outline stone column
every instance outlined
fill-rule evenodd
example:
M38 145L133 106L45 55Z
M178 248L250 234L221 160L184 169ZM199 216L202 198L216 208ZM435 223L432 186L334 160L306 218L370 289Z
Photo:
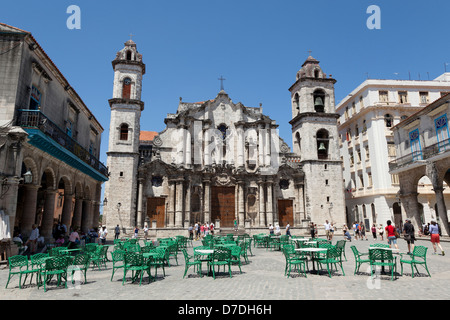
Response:
M65 193L64 196L64 201L61 219L62 224L64 224L68 229L70 226L73 209L73 194L69 194Z
M270 166L271 164L271 135L270 124L266 124L266 129L264 130L265 134L265 147L264 145L265 151L265 166Z
M83 204L84 210L82 214L81 227L81 231L87 233L92 227L92 200L86 199L84 201L83 199ZM97 227L97 226L98 225L94 226Z
M137 224L139 228L143 228L143 210L143 191L144 185L143 187L144 179L140 178L138 180L138 191L137 210Z
M81 228L82 215L83 211L83 199L78 197L79 198L76 198L75 204L74 213L71 226L73 228Z
M209 166L211 163L211 153L209 149L210 138L209 125L207 125L205 126L204 135L204 148L203 152L204 156L204 164L205 166Z
M93 201L92 204L92 227L97 227L100 223L99 224L100 210L100 203L97 201ZM103 223L103 220L102 223L102 225L106 225L106 223Z
M210 202L210 180L204 180L204 195L203 199L204 201L203 205L204 209L204 216L205 222L207 221L211 221Z
M416 192L410 192L406 193L400 193L400 198L402 206L402 220L404 223L405 219L410 218L415 228L415 230L419 230L420 227L421 229L421 222L418 204L419 204L418 199L418 193Z
M297 218L295 224L296 222L296 226L301 226L302 224L302 220L306 220L305 213L304 203L303 190L304 186L302 183L298 183L296 184L297 192L297 208L296 212Z
M264 164L264 130L265 132L263 123L259 125L258 136L258 166L263 168Z
M182 227L183 225L183 215L182 217L183 211L183 181L181 180L177 180L176 183L176 192L175 213L175 227Z
M449 235L449 231L448 218L447 211L445 203L445 199L443 193L444 188L442 187L438 187L440 188L435 188L433 189L435 193L436 197L437 210L437 214L439 217L442 235L445 236Z
M51 239L52 235L53 228L54 222L54 217L56 202L56 195L59 190L47 189L45 194L45 198L44 209L42 220L40 231L40 235L41 235L47 240Z
M40 187L39 185L27 184L24 187L24 200L22 217L21 222L21 231L22 235L28 237L30 234L32 229L32 225L35 223L37 206L37 200L38 190Z
M186 167L189 168L191 167L192 163L192 148L191 133L189 129L189 127L188 127L184 130L185 132L185 159Z
M245 182L243 181L239 181L238 184L238 214L239 228L245 228L245 194L244 190Z
M188 228L191 221L191 216L190 218L191 212L191 186L190 179L187 183L186 189L185 192L185 225L184 227Z
M237 167L244 167L244 150L245 146L244 130L242 125L238 125L237 128Z
M168 222L167 227L174 227L174 211L175 191L175 182L170 180L169 181L169 190L168 207L167 211L168 215L167 220L168 218Z
M273 181L268 181L266 185L267 185L267 204L266 206L267 224L274 224L273 207Z
M260 181L259 183L258 181L259 193L259 221L260 227L265 227L266 225L266 219L265 206L264 187L264 182Z

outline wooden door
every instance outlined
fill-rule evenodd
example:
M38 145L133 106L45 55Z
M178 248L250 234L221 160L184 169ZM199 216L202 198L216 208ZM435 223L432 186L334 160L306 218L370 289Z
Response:
M292 227L293 223L293 200L278 200L278 211L279 223L280 227L282 227L286 226L288 222Z
M212 187L211 196L211 218L214 223L216 219L219 219L221 228L230 228L234 226L235 212L235 187Z
M147 201L147 216L149 217L150 223L150 227L151 225L153 220L156 220L156 226L157 228L161 228L165 227L165 198L148 198Z

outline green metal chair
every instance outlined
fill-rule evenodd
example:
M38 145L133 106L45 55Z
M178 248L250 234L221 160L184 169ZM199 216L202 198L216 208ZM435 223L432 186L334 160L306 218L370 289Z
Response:
M300 275L300 268L298 267L302 267L303 273L305 277L307 277L306 270L308 266L307 265L307 259L305 256L296 254L295 249L293 245L285 245L282 249L283 254L285 258L285 276L290 277L292 266L294 266L294 269L297 269L297 271Z
M378 249L380 248L375 248L370 250L369 251L369 255L371 271L371 277L373 278L374 267L379 266L384 267L389 266L391 270L391 282L394 278L394 272L396 272L396 257L393 256L392 251L388 250Z
M419 273L418 268L417 270L417 265L423 265L429 276L431 277L430 273L427 267L426 256L428 248L423 246L415 246L413 251L410 255L400 254L401 274L402 276L403 274L403 263L411 265L411 268L412 278L414 278L414 269Z
M51 256L45 260L45 266L40 270L40 274L42 278L42 282L37 287L44 286L44 292L48 291L47 290L47 286L52 280L53 276L57 276L57 286L60 286L62 280L64 280L65 289L67 286L67 277L68 261L68 257L64 256Z
M149 263L150 267L154 267L155 269L155 278L157 277L157 273L158 269L162 269L163 271L163 275L165 278L165 265L167 262L167 248L162 247L158 247L150 251L158 254L154 258L149 260Z
M83 254L78 254L72 257L72 258L68 267L68 272L69 274L70 272L72 284L74 281L74 274L78 272L82 272L81 273L84 277L84 283L88 282L87 281L87 271L89 267L90 263L90 256L86 253L81 253Z
M346 262L347 260L345 253L345 248L346 240L339 240L338 242L337 240L335 247L336 245L336 248L340 249L343 256L344 256Z
M6 289L9 283L11 278L15 275L19 275L19 287L21 290L22 286L22 275L27 275L34 272L30 270L29 269L29 265L28 256L17 255L8 258L9 273L7 282L5 288ZM26 280L26 276L25 278L24 283Z
M359 270L360 266L364 263L366 263L370 264L369 253L363 253L359 252L355 245L351 246L351 249L354 255L355 259L355 265L354 276Z
M209 262L208 260L208 265L211 267L213 275L214 280L215 278L215 266L218 266L218 272L220 272L220 266L223 266L225 272L225 267L228 266L228 270L230 278L232 277L231 268L231 250L228 248L216 248L215 250L214 248L214 253L212 254L212 258Z
M113 250L115 251L111 252L112 262L112 275L110 281L114 280L113 279L114 274L117 269L123 269L125 264L124 259L124 258L126 251L122 250Z
M139 284L141 286L144 273L146 270L149 275L149 283L151 278L149 271L149 266L146 262L142 254L133 252L126 252L124 256L124 270L122 284L123 285L125 284L128 271L132 271L131 281L134 282L139 278Z
M98 246L97 250L91 255L90 256L90 260L92 263L92 267L93 269L96 265L100 271L102 267L103 266L106 270L106 262L108 261L107 254L109 246Z
M241 255L242 247L238 246L233 246L235 247L231 247L231 265L238 265L240 272L242 275L241 265L242 265L240 257L241 257Z
M331 273L333 265L335 266L337 271L337 265L339 264L341 268L343 274L345 277L345 274L340 256L341 254L339 249L333 246L328 248L327 247L326 257L324 258L320 258L316 259L319 268L320 265L320 269L324 263L325 264L326 264L329 277L331 278Z
M186 275L188 270L191 266L194 266L194 272L196 267L197 269L197 274L202 277L202 268L201 270L202 262L200 261L194 259L196 258L192 255L189 255L184 247L181 250L185 259L185 271L183 277L184 279Z

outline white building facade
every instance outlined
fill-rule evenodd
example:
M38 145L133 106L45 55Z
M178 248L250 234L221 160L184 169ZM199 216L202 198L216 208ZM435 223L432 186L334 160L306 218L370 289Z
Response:
M320 225L327 219L342 225L344 218L344 200L337 134L337 115L334 111L334 79L326 77L315 59L310 57L303 65L290 89L292 97L292 131L298 142L294 153L278 134L278 123L263 113L262 107L248 107L239 102L235 103L223 89L214 99L198 102L184 102L181 98L175 113L169 113L164 120L166 128L158 133L141 131L140 120L144 107L141 97L141 81L145 71L145 66L134 42L128 41L112 63L115 70L113 99L109 100L111 108L111 118L108 157L107 163L110 171L109 181L105 185L105 196L108 200L108 206L104 208L105 225L110 229L118 225L127 233L132 231L136 225L140 228L147 224L150 228L150 236L161 236L178 234L194 223L214 223L217 231L234 229L235 224L242 230L249 233L265 232L270 224L285 227L288 223L294 232L306 233L308 224L313 220Z
M339 121L340 151L343 164L343 173L345 189L347 223L351 224L356 221L364 223L369 229L373 224L385 226L388 219L398 226L402 226L405 217L402 211L401 198L399 194L399 179L397 173L389 173L389 162L395 160L397 155L392 127L450 91L449 74L445 74L435 80L427 81L395 80L383 80L369 79L365 81L354 90L337 105L336 110L340 116ZM432 216L433 204L429 196L433 194L430 182L425 178L420 182L421 188L421 196L419 200L422 204L427 217Z

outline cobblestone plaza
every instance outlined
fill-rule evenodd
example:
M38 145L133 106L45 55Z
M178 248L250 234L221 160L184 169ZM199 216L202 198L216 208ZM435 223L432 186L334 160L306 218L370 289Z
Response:
M340 270L333 272L330 279L325 269L318 274L308 273L306 278L293 272L291 279L284 276L285 261L282 252L252 247L253 256L249 255L249 264L242 264L242 275L237 265L232 267L232 278L226 273L222 272L215 278L208 276L204 267L205 276L199 277L191 267L183 280L184 260L183 254L179 252L177 266L174 258L170 259L171 266L166 268L166 277L159 269L157 279L149 284L145 276L142 285L128 281L122 286L122 271L117 271L111 282L112 262L107 263L107 269L100 270L89 268L87 275L87 282L66 289L62 286L56 287L55 283L49 286L47 292L35 286L35 281L30 285L26 284L21 290L18 286L18 276L12 279L6 290L5 286L8 276L8 269L4 264L0 270L0 300L138 300L169 300L182 302L184 300L219 300L224 302L240 300L271 301L302 300L379 300L450 299L450 272L448 255L441 256L439 248L434 256L432 246L428 239L416 241L416 245L428 246L427 262L431 277L427 275L424 267L418 266L420 272L412 279L410 265L404 265L404 275L400 275L399 257L397 257L397 275L392 282L389 275L385 274L371 281L368 264L362 264L359 274L354 275L355 259L349 246L354 245L362 252L367 252L370 244L377 242L369 237L368 241L355 240L346 243L346 260L343 264L345 277ZM398 242L401 253L406 253L407 245L402 238ZM450 252L450 244L442 241L442 246L445 251ZM201 246L201 241L194 241L193 246ZM333 244L342 237L334 237ZM192 247L188 247L188 252L192 254Z

